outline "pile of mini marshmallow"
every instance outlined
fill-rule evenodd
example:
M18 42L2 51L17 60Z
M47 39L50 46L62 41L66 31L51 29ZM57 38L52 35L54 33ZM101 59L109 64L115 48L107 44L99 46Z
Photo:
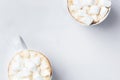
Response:
M31 51L24 51L20 53L19 53L14 57L10 63L9 68L9 76L10 80L50 80L51 78L50 79L51 75L51 67L48 61L44 56L37 52Z
M104 20L108 14L110 10L111 6L111 1L109 0L68 0L68 7L70 12L73 17L81 23L86 25L90 25L95 24L102 22L102 20Z

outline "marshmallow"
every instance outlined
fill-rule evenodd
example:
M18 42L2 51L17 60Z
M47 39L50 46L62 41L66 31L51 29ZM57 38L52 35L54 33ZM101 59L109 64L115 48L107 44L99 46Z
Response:
M23 78L20 80L30 80L30 78Z
M111 5L111 1L109 0L100 0L99 3L101 5L102 5L106 7L110 7Z
M27 70L22 70L24 71L20 71L17 75L17 77L21 78L25 77L29 77L31 74L31 72Z
M76 19L80 17L86 16L87 15L83 10L80 10L76 11L73 15Z
M10 80L31 80L29 77L23 78L12 77L12 79Z
M80 0L74 0L73 3L75 5L81 5Z
M41 72L41 76L50 76L49 70L44 70Z
M22 66L21 67L20 63L16 63L11 65L11 69L16 72L20 70L21 70Z
M38 55L34 52L29 52L30 56L30 58L33 58L37 56Z
M87 4L87 6L92 5L94 4L95 0L82 0L81 4L82 6L86 6Z
M27 59L25 59L25 67L29 69L31 71L35 71L36 70L36 66L31 60Z
M79 1L81 0L74 0L73 2L73 6L74 4L77 8L81 8L82 6L81 2Z
M75 11L79 9L79 7L74 5L71 5L69 8L70 11Z
M95 15L99 13L100 9L98 6L94 5L90 7L89 14L94 14Z
M41 76L40 77L40 73L36 71L36 72L33 73L33 80L43 80Z
M47 63L45 62L47 61L42 61L41 64L41 69L45 69L49 67Z
M17 63L22 63L22 61L23 61L21 56L20 55L16 55L14 58L14 61Z
M41 60L40 61L41 57L40 56L36 56L38 57L31 58L31 61L38 66L39 64L40 66Z
M81 20L84 24L88 25L91 25L93 21L93 18L89 16L86 16L80 19L80 22Z
M14 76L10 79L13 80L20 80L20 77L19 79L15 76Z
M13 71L17 71L21 70L23 64L22 63L23 61L21 56L20 55L16 55L13 60L15 62L10 62L12 63L11 67ZM13 65L13 63L14 63L14 64Z
M82 17L88 15L84 12L86 11L80 10L77 11L78 15Z
M108 8L104 7L102 7L100 11L100 17L104 17L107 13L108 12Z

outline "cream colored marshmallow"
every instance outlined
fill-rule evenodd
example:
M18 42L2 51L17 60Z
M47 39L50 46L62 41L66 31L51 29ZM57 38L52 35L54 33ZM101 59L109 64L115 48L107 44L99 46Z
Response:
M93 20L93 18L89 16L86 16L82 18L81 17L81 21L87 25L88 25L92 24Z
M107 13L108 12L108 8L104 7L102 7L100 11L100 17L104 17Z
M34 64L38 66L39 64L40 66L41 60L40 56L36 56L36 57L31 58L31 60Z
M79 10L79 7L74 5L71 5L69 8L70 11L74 11Z
M41 76L40 77L40 73L36 71L36 72L33 73L33 80L43 80Z
M78 10L78 12L76 13L80 14L78 15L82 17L87 16L87 13L83 10Z
M87 14L82 10L77 10L73 15L75 18L87 16Z
M92 5L94 4L95 0L82 0L81 4L82 6L86 6L87 4L87 6Z
M81 9L82 5L80 1L81 0L74 0L73 3L75 5L77 6L75 7L80 7Z
M31 72L27 70L23 70L21 71L16 74L18 78L22 78L27 77L31 75Z
M89 14L96 15L99 13L100 9L97 5L93 5L90 7Z
M111 5L111 1L109 0L99 0L99 4L105 6L106 7L110 7Z
M25 64L24 64L26 68L30 71L36 71L37 68L36 67L35 63L34 63L29 59L25 59L24 62L25 60Z

